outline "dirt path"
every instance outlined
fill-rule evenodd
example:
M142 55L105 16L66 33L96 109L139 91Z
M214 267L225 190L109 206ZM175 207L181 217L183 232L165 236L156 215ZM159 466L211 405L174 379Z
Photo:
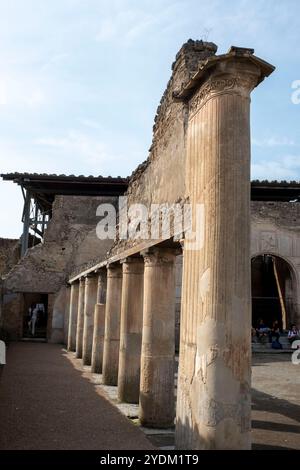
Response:
M300 364L296 365L292 364L290 354L254 354L252 360L252 449L280 449L284 450L291 449L296 449L300 450Z
M147 450L153 447L142 432L132 424L112 405L104 398L96 387L82 376L82 372L75 369L66 357L66 353L61 346L57 345L37 343L12 343L9 348L6 365L3 372L0 383L0 449L74 449L83 450L92 449L105 450L142 449Z

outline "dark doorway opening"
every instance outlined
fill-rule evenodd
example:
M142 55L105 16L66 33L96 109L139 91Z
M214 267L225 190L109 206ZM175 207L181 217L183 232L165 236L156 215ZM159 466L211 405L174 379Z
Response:
M48 308L48 294L38 293L25 293L24 296L23 326L23 338L30 339L47 339Z
M271 327L274 321L278 320L280 329L287 329L293 315L293 308L291 296L292 292L292 275L290 267L286 261L279 257L267 254L263 254L252 259L251 273L252 293L252 326L257 327L261 318L266 326Z

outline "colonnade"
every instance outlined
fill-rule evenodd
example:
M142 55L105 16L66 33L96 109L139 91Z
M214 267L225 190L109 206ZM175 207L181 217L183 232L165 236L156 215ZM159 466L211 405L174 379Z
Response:
M80 278L71 284L68 339L68 350L76 352L76 357L82 359L83 365L91 365L92 373L102 373L103 385L118 386L118 399L123 402L139 404L139 414L141 423L145 426L163 428L173 426L175 417L174 387L175 359L175 263L179 248L156 246L137 254L120 260Z
M190 205L192 226L196 231L196 237L185 237L182 288L180 348L175 440L177 449L251 449L250 384L251 361L250 329L251 323L250 254L250 95L253 89L274 71L274 67L253 55L253 49L231 47L228 53L203 60L197 73L172 96L184 102L185 112L184 198ZM118 386L119 399L130 402L139 402L141 424L151 427L167 427L173 425L175 416L174 391L175 260L176 252L164 245L157 245L134 256L107 265L107 283L106 302L102 290L104 281L98 282L99 273L92 274L72 285L68 345L85 364L92 364L93 370L102 371L104 384ZM166 185L174 183L166 177L160 180ZM170 190L162 194L174 193Z

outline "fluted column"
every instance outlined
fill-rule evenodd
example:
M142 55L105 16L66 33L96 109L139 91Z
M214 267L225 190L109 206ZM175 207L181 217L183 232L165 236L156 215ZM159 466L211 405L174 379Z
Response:
M76 358L82 358L82 350L83 336L84 314L84 308L85 286L85 278L80 278L79 283L78 309L77 321L76 338Z
M220 58L213 67L202 71L198 89L190 99L187 142L186 173L187 196L192 206L194 231L196 228L196 217L198 213L197 243L193 244L186 238L184 248L180 355L177 403L176 436L176 447L183 449L250 449L250 386L251 356L250 333L251 324L250 257L250 92L262 77L264 73L251 57L252 52L237 49L231 51L226 58ZM264 63L262 69L267 69L268 64Z
M140 400L140 420L143 425L151 427L168 427L174 424L175 411L174 394L175 333L175 251L170 249L154 248L143 253L145 263L144 270L143 330L142 337Z
M103 355L104 342L105 320L106 292L107 284L107 271L105 267L99 271L98 278L97 303L95 304L94 315L94 326L93 343L92 352L91 371L94 373L102 373Z
M91 365L92 347L93 338L94 320L94 311L97 298L98 279L96 275L88 275L85 279L85 286L84 309L84 317L83 336L82 355L83 365Z
M122 269L120 264L110 264L107 269L107 293L105 315L105 333L104 340L103 363L102 373L103 379L103 383L107 385L117 385L118 375L119 350L120 334L121 292L122 294Z
M67 346L68 351L75 351L76 347L76 336L77 322L78 308L79 286L79 282L75 282L71 284L70 302L69 311L68 339Z
M143 281L144 263L143 258L132 257L122 260L123 281L122 286L121 318L120 333L119 367L118 376L118 398L122 401L130 403L139 403L140 377L141 345L142 340L143 308Z

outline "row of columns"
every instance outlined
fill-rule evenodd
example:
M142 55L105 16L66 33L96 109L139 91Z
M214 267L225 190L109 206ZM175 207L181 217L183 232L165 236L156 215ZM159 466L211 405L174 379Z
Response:
M161 247L155 247L107 266L71 284L68 342L68 350L76 352L76 358L82 358L83 365L91 365L92 373L101 373L104 385L118 386L118 397L120 401L130 403L139 403L141 424L150 427L168 427L174 425L175 412L174 393L175 339L175 262L178 249Z

